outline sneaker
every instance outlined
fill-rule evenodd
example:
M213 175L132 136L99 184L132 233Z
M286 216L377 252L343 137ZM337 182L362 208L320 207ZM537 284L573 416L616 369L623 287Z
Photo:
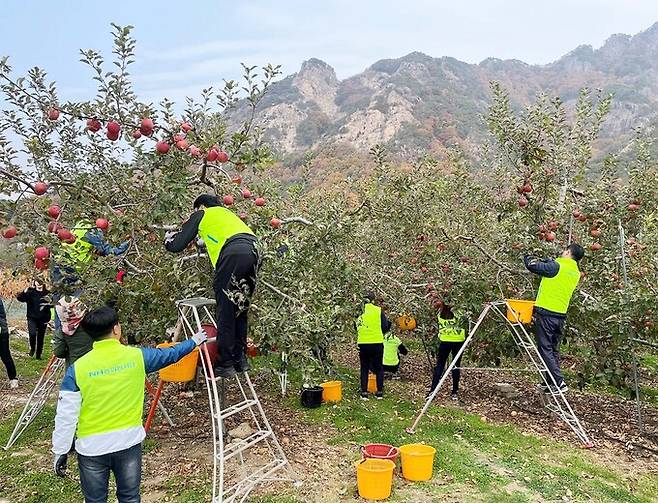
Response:
M231 378L236 376L237 372L233 365L228 366L220 365L216 365L213 367L214 373L216 378Z
M362 392L360 395L360 399L364 401L368 401L369 399L368 393L366 392Z
M248 358L243 354L240 359L236 362L234 366L236 371L239 373L246 372L247 372L252 369L251 368Z
M456 401L458 401L458 396L457 392L452 392L451 395L451 400Z
M563 393L567 392L569 389L565 382L563 381L559 386L560 391Z
M9 387L10 389L14 389L18 388L18 381L17 379L13 379L9 381Z
M383 398L383 392L376 392L376 394L375 395L377 400L382 400Z

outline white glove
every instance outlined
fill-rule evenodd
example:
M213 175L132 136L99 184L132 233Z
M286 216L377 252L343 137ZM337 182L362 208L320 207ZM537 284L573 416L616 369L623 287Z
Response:
M164 242L166 244L173 240L173 237L178 233L175 231L170 231L165 231Z
M207 341L207 335L206 333L203 329L193 335L192 338L196 344L198 346Z

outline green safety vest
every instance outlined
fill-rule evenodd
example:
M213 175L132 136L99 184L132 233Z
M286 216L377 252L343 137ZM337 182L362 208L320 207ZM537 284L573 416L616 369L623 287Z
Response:
M204 242L213 268L215 267L222 248L228 239L238 234L247 234L254 235L253 231L236 215L231 211L223 207L218 206L204 209L204 215L198 227L198 233Z
M571 298L580 279L580 272L576 261L572 259L560 257L555 260L559 265L559 270L557 275L551 278L546 277L542 277L538 293L535 302L535 306L553 312L566 315Z
M93 257L94 246L85 240L84 239L85 235L92 229L92 225L87 222L78 222L72 232L76 237L76 241L72 244L62 243L62 251L64 258L73 264L80 263L86 263L91 261Z
M82 399L77 431L78 438L141 426L144 400L145 365L141 349L122 345L117 339L105 339L93 343L93 349L75 362L74 367L75 377Z
M395 366L399 364L399 356L398 349L402 341L396 336L389 336L384 338L384 344L383 365L391 366Z
M364 312L357 320L357 344L369 344L384 343L384 337L381 326L381 308L367 302L364 307Z
M437 318L439 326L439 340L446 342L462 342L465 340L466 332L463 328L459 326L458 317L456 314L453 319L443 319L438 313Z

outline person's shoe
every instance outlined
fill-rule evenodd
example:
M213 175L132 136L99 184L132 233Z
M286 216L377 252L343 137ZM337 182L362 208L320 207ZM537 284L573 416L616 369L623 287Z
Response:
M368 401L369 399L369 397L367 392L361 392L360 397L360 399L364 401Z
M238 362L234 364L235 370L239 373L247 372L252 369L251 368L249 361L246 355L242 355Z
M382 400L383 398L383 392L376 392L376 394L375 395L377 400Z
M456 401L458 401L458 396L457 392L452 392L451 395L451 400Z
M227 378L231 378L237 376L237 372L233 365L226 366L219 364L213 367L213 372L214 370L215 377Z
M9 381L9 387L10 389L14 389L18 388L18 381L17 379L13 379Z
M566 383L563 381L559 386L559 390L563 393L567 392L569 389Z
M391 376L391 380L400 380L401 378L399 374L397 373L393 373Z
M33 357L35 352L35 350L34 349L30 349L28 353L29 357Z

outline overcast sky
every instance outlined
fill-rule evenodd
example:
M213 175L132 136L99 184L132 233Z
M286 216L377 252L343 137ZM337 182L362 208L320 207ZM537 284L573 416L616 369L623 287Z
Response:
M582 43L598 47L613 33L636 34L658 21L658 0L334 0L245 0L230 2L216 0L158 1L3 0L0 12L0 54L11 56L11 62L18 72L35 65L46 69L58 83L62 97L74 99L93 98L94 90L89 72L79 61L78 48L102 49L109 60L110 22L135 25L138 59L132 71L138 92L143 99L156 100L166 96L179 102L185 95L197 95L201 88L239 75L241 61L251 65L281 64L285 74L296 72L303 60L316 57L333 65L340 79L358 73L379 59L399 57L413 51L420 51L433 56L451 56L474 64L487 57L512 58L535 64L549 63Z

